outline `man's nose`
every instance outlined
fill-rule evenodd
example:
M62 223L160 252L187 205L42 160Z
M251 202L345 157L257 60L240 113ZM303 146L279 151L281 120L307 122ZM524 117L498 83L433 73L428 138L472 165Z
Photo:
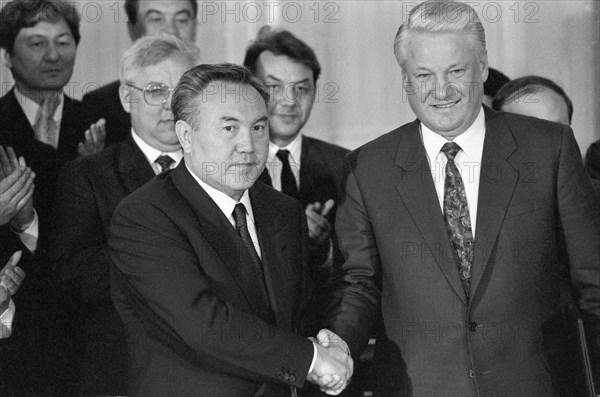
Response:
M55 62L59 60L60 59L60 55L55 45L51 43L50 43L45 54L44 59L49 62Z

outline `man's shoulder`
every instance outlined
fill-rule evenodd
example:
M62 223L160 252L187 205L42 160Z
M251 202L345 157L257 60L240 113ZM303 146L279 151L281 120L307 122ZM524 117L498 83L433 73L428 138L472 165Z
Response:
M85 94L83 97L83 102L93 104L102 104L102 102L108 99L118 98L119 94L120 81L116 80Z
M355 158L358 156L364 157L385 158L390 155L395 155L395 154L402 139L410 134L418 134L418 120L405 124L390 131L364 144L351 152L350 157Z
M342 157L351 151L345 148L335 144L331 143L312 137L306 136L301 137L306 146L313 147L326 154L330 156Z

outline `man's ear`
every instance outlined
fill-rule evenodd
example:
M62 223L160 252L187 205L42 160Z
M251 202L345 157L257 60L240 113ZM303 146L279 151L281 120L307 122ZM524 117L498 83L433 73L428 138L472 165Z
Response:
M489 68L487 54L487 50L486 52L485 50L480 59L482 71L482 80L483 82L487 81L487 80L489 73Z
M183 151L183 153L187 154L191 153L192 142L191 141L191 135L193 131L192 127L185 121L181 120L178 120L175 125L175 131Z
M121 103L124 109L127 113L131 113L131 105L132 101L136 101L140 99L136 98L135 98L133 94L134 94L135 90L132 88L124 84L121 84L119 88L119 95Z
M4 52L5 64L8 69L12 69L12 64L11 55L5 50Z

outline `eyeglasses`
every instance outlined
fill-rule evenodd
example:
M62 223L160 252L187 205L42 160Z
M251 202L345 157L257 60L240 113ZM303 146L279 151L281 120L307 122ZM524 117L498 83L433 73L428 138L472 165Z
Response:
M170 94L175 88L171 88L165 84L159 83L151 83L147 84L143 89L127 82L125 85L141 91L143 92L143 96L146 103L151 106L160 106L167 102Z

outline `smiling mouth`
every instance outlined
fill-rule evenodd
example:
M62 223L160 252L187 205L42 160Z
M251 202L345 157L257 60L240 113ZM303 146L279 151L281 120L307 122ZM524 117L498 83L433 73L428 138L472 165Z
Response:
M450 108L454 106L460 102L460 100L457 100L452 102L443 104L434 104L431 106L437 109L443 109Z

